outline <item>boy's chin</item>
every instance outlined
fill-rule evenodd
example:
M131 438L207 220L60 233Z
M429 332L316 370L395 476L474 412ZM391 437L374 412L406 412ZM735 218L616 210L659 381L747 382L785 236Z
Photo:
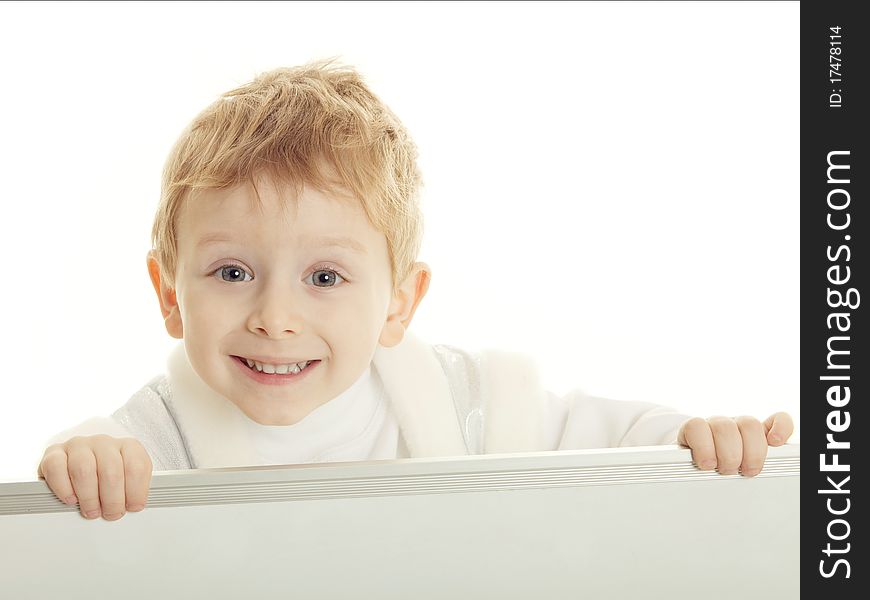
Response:
M258 410L252 407L240 406L237 404L241 411L252 421L260 425L267 426L283 426L294 425L298 423L317 408L317 406L309 407L293 407L297 410L271 411Z

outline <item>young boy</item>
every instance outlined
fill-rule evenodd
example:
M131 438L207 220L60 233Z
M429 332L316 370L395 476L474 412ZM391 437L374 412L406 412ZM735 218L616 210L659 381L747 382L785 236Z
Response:
M560 398L543 390L529 361L518 355L494 351L471 354L449 346L430 346L406 331L430 283L431 269L416 259L422 234L416 149L399 120L373 95L353 70L324 62L268 72L223 96L197 116L177 141L166 164L147 266L169 334L184 341L169 357L167 376L153 379L108 419L93 419L54 437L41 462L38 473L63 502L78 503L84 517L114 520L145 506L152 470L379 459L680 443L691 448L696 465L725 474L757 475L764 463L768 445L782 445L794 430L789 415L779 412L762 423L752 417L693 419L661 406L588 397L577 391Z

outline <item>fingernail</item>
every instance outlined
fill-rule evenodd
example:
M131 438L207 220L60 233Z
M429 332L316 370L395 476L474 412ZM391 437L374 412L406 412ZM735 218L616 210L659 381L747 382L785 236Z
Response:
M131 512L136 512L140 511L144 509L144 505L138 504L134 504L136 505L131 505L127 507L127 510Z
M769 443L773 444L777 444L781 442L781 437L778 435L769 435Z
M64 503L72 505L77 503L77 497L74 495L68 497L63 500Z
M706 460L701 462L700 467L701 469L708 470L714 469L716 466L716 461L712 460Z
M93 510L85 513L85 517L91 519L100 516L100 510Z

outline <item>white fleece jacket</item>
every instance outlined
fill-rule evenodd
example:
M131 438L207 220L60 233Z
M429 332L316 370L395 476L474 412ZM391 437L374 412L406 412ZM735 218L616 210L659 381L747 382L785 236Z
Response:
M373 370L409 457L423 457L674 444L680 426L688 417L669 408L648 403L620 401L591 397L576 391L560 397L546 391L539 382L534 363L524 355L493 350L472 354L450 346L425 344L409 332L396 348L378 348L372 361ZM168 356L167 375L154 378L109 418L94 418L52 437L46 444L59 443L78 435L108 434L117 437L135 437L146 447L156 470L260 465L248 428L240 427L240 419L248 418L229 400L210 389L191 367L182 342ZM362 454L354 459L365 460L373 458Z

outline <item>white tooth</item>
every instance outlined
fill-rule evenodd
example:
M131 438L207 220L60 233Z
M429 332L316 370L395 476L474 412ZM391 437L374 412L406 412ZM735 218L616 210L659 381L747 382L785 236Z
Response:
M249 359L245 359L247 363L247 365L251 368L255 367L254 366L254 362L253 361Z
M275 366L270 364L264 364L263 367L263 372L269 374L274 374L275 372Z
M261 372L263 371L263 365L260 363L256 361L253 361L257 370Z
M298 370L302 371L300 370L304 369L309 363L309 361L304 361L302 362L296 364Z
M290 368L288 365L278 365L275 369L275 373L280 374L286 374Z
M290 372L294 374L298 374L300 370L298 366L298 364L294 364L290 369Z

